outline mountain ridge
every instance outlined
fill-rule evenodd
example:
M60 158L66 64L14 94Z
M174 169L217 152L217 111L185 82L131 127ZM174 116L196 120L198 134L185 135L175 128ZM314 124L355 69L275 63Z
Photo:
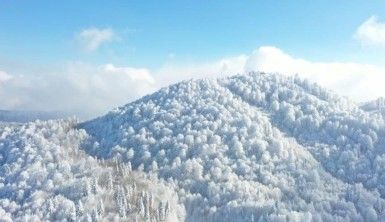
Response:
M48 111L28 110L0 110L0 122L7 122L24 123L34 121L39 119L40 120L49 120L61 118L68 117L68 114L56 111Z

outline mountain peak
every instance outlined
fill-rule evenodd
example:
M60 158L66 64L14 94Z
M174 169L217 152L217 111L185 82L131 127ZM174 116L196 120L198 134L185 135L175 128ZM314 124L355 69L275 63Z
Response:
M288 77L277 74L249 73L249 74L214 80L210 79L185 81L162 89L155 93L119 108L104 116L79 125L91 136L85 147L88 153L104 158L117 158L125 162L130 162L135 169L151 172L166 180L172 181L179 190L178 194L188 210L187 220L242 221L255 217L269 219L276 219L284 215L289 218L299 218L299 220L371 220L380 218L384 208L385 182L381 165L384 142L384 120L361 109L354 103L319 86L297 77ZM364 199L356 199L351 197L352 192L367 197ZM366 207L360 208L363 203Z

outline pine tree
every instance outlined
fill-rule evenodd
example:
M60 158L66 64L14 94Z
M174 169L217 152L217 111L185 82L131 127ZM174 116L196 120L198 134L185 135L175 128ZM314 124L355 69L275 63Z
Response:
M91 190L93 194L97 194L98 190L98 180L96 176L94 176L92 177Z
M97 209L94 208L92 211L91 216L93 222L97 222L99 218L98 216Z
M118 210L120 217L125 218L126 218L126 210L127 204L125 202L124 190L119 184L115 191L115 200Z
M99 216L103 216L104 214L105 209L104 206L103 200L100 200L99 203L97 210Z
M91 179L87 178L85 182L85 188L84 186L85 192L84 191L86 197L87 196L88 196L92 194L92 188L91 184L89 180Z
M161 221L165 220L164 211L165 210L163 204L162 200L159 204L157 211L158 217L160 221Z
M107 181L108 179L107 184L107 189L111 191L113 190L113 176L111 172L109 172L108 175Z
M83 204L81 200L79 200L77 206L77 208L76 213L78 217L79 217L83 216L84 212L84 209Z
M167 200L165 207L165 214L164 212L165 220L168 216L170 211L169 203Z

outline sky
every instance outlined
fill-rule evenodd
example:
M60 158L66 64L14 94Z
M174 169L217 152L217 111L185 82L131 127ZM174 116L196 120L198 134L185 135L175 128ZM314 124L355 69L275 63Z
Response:
M381 81L385 81L385 1L190 1L22 1L0 0L0 109L64 111L88 118L99 115L115 107L137 99L162 87L185 79L221 77L251 71L279 72L286 75L298 74L353 100L360 102L385 96Z

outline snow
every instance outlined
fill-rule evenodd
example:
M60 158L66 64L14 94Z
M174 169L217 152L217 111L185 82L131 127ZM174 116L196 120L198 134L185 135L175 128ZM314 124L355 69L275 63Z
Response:
M340 97L314 84L296 77L286 77L276 74L252 73L223 79L186 81L163 89L153 94L114 110L107 115L79 125L92 136L84 147L89 154L103 158L118 158L124 162L130 162L133 168L156 174L160 177L172 182L178 189L178 194L186 209L186 221L249 221L255 219L278 221L376 221L384 218L385 177L384 172L384 118L365 111L348 99ZM113 152L116 146L120 146L119 152Z
M372 101L366 102L360 105L361 106L359 107L368 112L377 113L381 114L381 115L385 116L385 98L381 97L377 99Z
M128 165L123 165L116 160L104 161L98 160L85 154L80 148L80 144L86 139L87 135L84 130L77 130L73 127L78 123L74 120L59 120L43 122L38 121L20 125L0 125L0 215L1 221L96 221L94 220L105 221L115 220L119 218L132 221L141 221L148 217L155 221L175 221L182 220L184 216L184 207L180 206L171 186L155 178L151 178L139 172L132 172ZM169 206L169 211L165 210L164 206Z
M104 116L82 123L72 120L39 121L23 124L0 124L0 218L6 221L44 220L91 221L99 220L158 221L385 221L385 125L382 100L360 105L303 79L263 73L250 73L221 79L209 79L185 81L165 88L112 111Z

